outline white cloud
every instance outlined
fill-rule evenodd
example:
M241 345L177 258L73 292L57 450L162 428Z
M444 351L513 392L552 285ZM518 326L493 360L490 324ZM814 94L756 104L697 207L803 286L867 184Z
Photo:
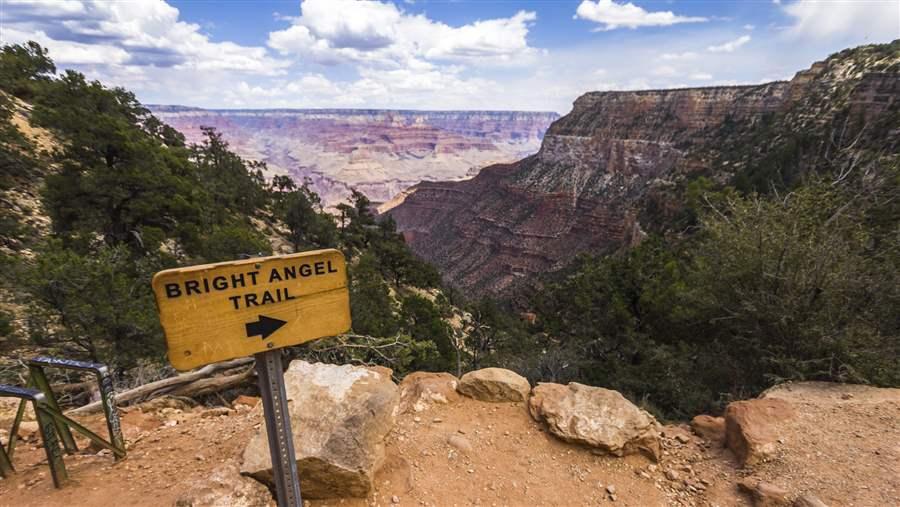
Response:
M751 31L755 29L755 25L751 24L746 24L742 27L746 30Z
M707 47L707 51L712 52L733 52L751 41L751 37L748 35L743 35L734 40L717 45L711 45Z
M292 55L327 64L354 62L387 67L430 69L429 62L502 63L524 63L537 52L527 44L529 25L536 20L536 13L521 11L508 18L489 19L455 27L432 20L423 15L408 14L393 4L376 1L330 0L304 0L301 4L301 15L293 19L293 26L269 34L268 45L284 55Z
M678 53L664 53L659 57L663 60L687 60L696 58L699 54L689 51Z
M707 81L713 79L712 75L708 73L704 73L700 72L701 73L694 73L689 76L690 80L701 81Z
M162 0L148 0L140 2L80 1L69 0L60 2L8 0L4 2L4 24L0 39L5 43L19 43L33 38L48 47L50 56L60 65L96 64L191 68L202 70L230 70L272 75L282 73L288 63L269 57L266 48L244 46L229 42L213 42L201 32L199 25L179 20L179 11Z
M602 25L598 30L611 30L622 27L634 29L639 27L656 26L667 26L680 23L703 22L709 20L704 17L685 16L677 15L670 11L663 11L649 12L642 8L631 3L618 3L612 0L597 0L593 2L589 0L583 0L576 10L575 19L579 18L595 22Z
M866 40L870 42L886 42L900 37L900 2L888 0L859 0L844 2L826 2L806 0L800 0L782 6L783 11L795 21L788 33L799 37L820 40L834 38L848 37L856 43Z
M680 75L677 69L671 66L667 65L663 65L655 68L650 73L655 76L666 77L672 77Z

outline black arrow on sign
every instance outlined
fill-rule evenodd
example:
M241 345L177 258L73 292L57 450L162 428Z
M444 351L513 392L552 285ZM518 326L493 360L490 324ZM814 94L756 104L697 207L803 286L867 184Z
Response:
M257 322L246 323L246 327L247 337L251 337L261 335L261 339L265 339L288 322L282 320L260 315Z

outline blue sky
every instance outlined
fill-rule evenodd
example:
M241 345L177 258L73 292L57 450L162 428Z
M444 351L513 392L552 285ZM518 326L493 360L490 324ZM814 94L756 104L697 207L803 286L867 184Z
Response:
M507 109L568 111L574 98L587 91L743 84L790 78L793 73L845 47L900 38L900 1L815 1L811 0L701 1L544 0L394 1L310 0L257 1L145 0L93 1L69 0L41 1L0 0L0 42L13 43L34 39L46 46L60 68L74 68L107 84L126 86L145 102L228 108L300 107L351 107L431 109Z

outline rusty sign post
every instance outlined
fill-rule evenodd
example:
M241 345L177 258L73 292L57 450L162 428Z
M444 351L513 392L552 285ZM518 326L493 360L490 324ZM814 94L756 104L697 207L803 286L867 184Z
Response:
M349 295L344 256L339 250L319 250L289 255L251 259L161 271L154 276L152 284L167 344L169 360L176 369L186 370L211 363L251 355L255 357L259 386L262 398L274 478L279 507L300 507L302 503L283 373L280 348L346 332L350 327Z

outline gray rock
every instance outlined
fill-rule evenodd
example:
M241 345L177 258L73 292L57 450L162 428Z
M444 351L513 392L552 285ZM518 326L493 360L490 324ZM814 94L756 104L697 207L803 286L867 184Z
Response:
M630 402L616 391L574 383L566 385L547 383L542 383L534 388L529 403L529 411L536 420L544 422L551 433L564 440L589 446L598 452L621 456L638 452L644 452L656 460L660 456L659 425L653 417Z
M317 363L313 364L298 360L293 362L284 374L293 434L293 441L304 498L365 497L372 488L374 474L384 460L384 438L394 426L399 404L399 390L390 377L370 369L348 365L340 366ZM260 428L245 448L241 472L268 484L272 484L272 470L265 425L261 423Z
M467 453L471 452L473 449L472 445L469 440L464 437L460 435L452 435L448 438L447 442L450 446Z
M195 480L190 484L189 491L180 496L175 502L176 507L275 507L275 502L268 488L254 480L240 475L237 463L232 459L224 464L216 468L205 477Z
M508 402L527 401L531 387L528 380L514 372L500 368L485 368L464 374L459 382L458 391L464 395L481 401L494 402Z

